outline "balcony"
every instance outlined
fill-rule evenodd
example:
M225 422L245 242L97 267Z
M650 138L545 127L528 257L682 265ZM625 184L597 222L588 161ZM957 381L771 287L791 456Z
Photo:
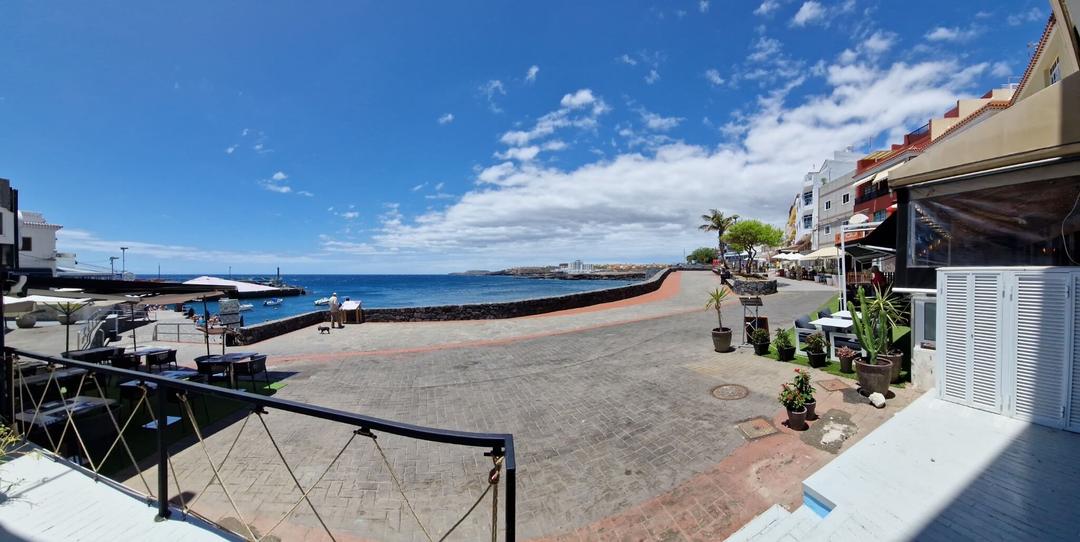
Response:
M871 188L864 191L855 197L854 204L857 206L875 199L882 196L888 195L890 191L887 186L884 185L876 188Z

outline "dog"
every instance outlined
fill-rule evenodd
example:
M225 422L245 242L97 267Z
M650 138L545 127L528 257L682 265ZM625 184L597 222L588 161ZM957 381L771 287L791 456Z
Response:
M330 327L325 325L321 325L317 328L320 334L326 333L324 334L330 334Z

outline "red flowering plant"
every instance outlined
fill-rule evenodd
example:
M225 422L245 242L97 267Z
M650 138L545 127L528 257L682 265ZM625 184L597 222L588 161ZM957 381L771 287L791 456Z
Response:
M805 401L803 394L790 384L782 384L782 389L778 397L778 401L789 411L795 412L803 410Z

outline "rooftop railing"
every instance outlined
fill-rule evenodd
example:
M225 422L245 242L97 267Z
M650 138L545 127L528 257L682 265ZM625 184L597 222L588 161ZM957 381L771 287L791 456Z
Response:
M503 524L505 540L515 541L516 495L516 466L513 435L500 433L478 433L425 427L196 382L5 347L0 404L5 417L19 433L58 454L69 449L99 475L111 456L124 452L145 487L148 504L156 500L159 518L168 518L172 512L169 495L170 482L176 487L182 513L193 513L194 501L185 503L184 491L174 469L166 430L176 422L189 424L212 477L201 492L217 482L243 527L237 534L258 540L269 535L306 503L331 540L337 539L309 496L354 442L369 439L384 464L404 504L427 539L445 538L467 519L490 493L491 497L491 539L497 539L500 484L504 488ZM378 434L388 434L435 443L480 448L492 463L478 497L457 522L440 534L428 528L409 499L402 481L378 440ZM271 528L258 535L246 521L220 474L252 415L260 421L270 444L302 496ZM272 410L338 423L350 428L343 436L344 444L315 482L303 487L263 417ZM247 412L229 451L219 461L212 458L204 439L204 429L190 403L197 398L215 398L234 402ZM132 432L144 427L154 431L156 451L152 465L136 457L131 445ZM126 419L110 397L118 381L127 381L137 396ZM89 441L93 429L106 429L107 437L98 448L107 448L104 454L96 453ZM143 472L156 466L156 490L152 489ZM80 414L82 408L98 411L95 422ZM28 377L22 373L31 363L39 373ZM178 420L168 414L170 404L181 412ZM146 425L132 422L147 416L152 420ZM212 422L208 412L203 416L206 424Z

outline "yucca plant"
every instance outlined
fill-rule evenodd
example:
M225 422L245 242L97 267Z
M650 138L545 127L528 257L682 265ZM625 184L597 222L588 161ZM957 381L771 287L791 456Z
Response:
M706 309L715 308L718 318L718 328L723 330L722 319L721 306L723 302L727 297L729 293L729 290L725 288L717 288L713 291L709 292L706 307Z
M861 345L867 352L867 362L871 365L876 365L878 355L887 353L890 345L893 328L903 322L903 314L898 303L889 290L882 291L875 288L876 297L872 299L866 297L864 288L860 287L857 292L858 310L853 302L848 301L848 310L851 314L853 326L856 335Z

